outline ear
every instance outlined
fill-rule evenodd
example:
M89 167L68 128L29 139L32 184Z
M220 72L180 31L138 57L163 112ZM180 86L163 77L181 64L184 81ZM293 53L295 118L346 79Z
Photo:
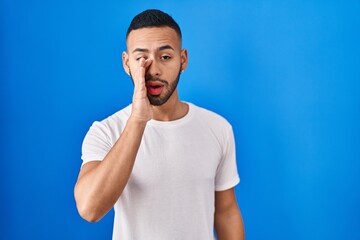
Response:
M129 61L129 57L128 53L124 51L122 54L122 57L123 67L126 73L130 76L130 72Z
M186 50L185 48L181 50L181 72L185 71L186 67L187 69L188 63L188 55L187 48Z

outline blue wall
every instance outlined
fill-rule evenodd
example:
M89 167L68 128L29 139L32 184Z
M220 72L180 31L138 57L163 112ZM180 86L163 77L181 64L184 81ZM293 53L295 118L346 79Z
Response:
M93 121L102 119L131 102L132 83L122 69L121 53L125 48L125 31L133 16L146 8L159 8L170 13L181 25L184 37L183 45L189 50L189 67L182 77L179 88L182 99L213 110L225 116L233 124L237 143L238 165L242 183L236 187L237 198L243 214L248 239L360 239L360 8L360 1L310 1L306 0L284 1L173 1L85 1L75 0L50 1L1 0L0 5L1 148L0 175L1 198L0 203L1 220L0 239L111 239L113 212L96 224L87 223L78 216L73 197L73 188L81 162L80 150L83 137Z

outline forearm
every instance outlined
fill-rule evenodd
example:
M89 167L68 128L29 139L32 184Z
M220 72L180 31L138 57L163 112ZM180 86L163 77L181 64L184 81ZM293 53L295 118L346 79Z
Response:
M215 212L215 225L216 233L218 237L218 240L244 240L245 238L244 226L240 211L238 208L225 212L220 214Z
M133 168L137 152L139 148L146 123L134 121L130 118L125 128L120 137L108 153L105 158L94 167L84 174L79 176L78 182L75 187L75 198L80 213L87 221L97 221L103 217L113 206L121 194L127 183Z

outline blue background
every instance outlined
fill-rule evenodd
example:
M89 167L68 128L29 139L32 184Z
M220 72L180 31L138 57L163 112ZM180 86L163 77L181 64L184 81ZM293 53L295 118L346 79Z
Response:
M148 8L159 8L171 14L183 29L183 46L189 50L189 67L180 80L180 95L182 99L218 112L227 118L233 125L237 144L238 167L242 182L236 187L237 199L243 215L248 239L360 239L360 45L360 1L311 1L305 0L283 1L162 1L85 1L75 0L49 1L1 0L0 5L1 142L0 181L1 239L111 239L113 211L97 224L87 223L78 216L73 196L73 189L81 163L81 144L84 136L93 121L103 119L131 102L132 84L122 68L121 53L125 48L125 32L133 16Z

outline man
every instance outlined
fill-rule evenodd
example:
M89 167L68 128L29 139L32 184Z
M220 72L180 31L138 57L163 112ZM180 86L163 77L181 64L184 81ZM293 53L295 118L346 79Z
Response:
M214 239L214 226L219 240L235 240L244 239L243 221L235 199L234 187L239 181L236 165L234 140L231 125L223 118L216 114L192 104L180 101L177 89L180 74L186 69L188 62L187 50L181 47L182 38L179 26L169 15L158 10L147 10L134 17L129 27L126 38L127 50L122 56L124 69L133 80L134 88L132 104L104 120L100 122L94 122L84 140L82 151L83 164L74 191L78 210L81 216L89 222L99 221L113 206L115 211L113 239L130 240L130 239L151 240L191 239L198 240Z

